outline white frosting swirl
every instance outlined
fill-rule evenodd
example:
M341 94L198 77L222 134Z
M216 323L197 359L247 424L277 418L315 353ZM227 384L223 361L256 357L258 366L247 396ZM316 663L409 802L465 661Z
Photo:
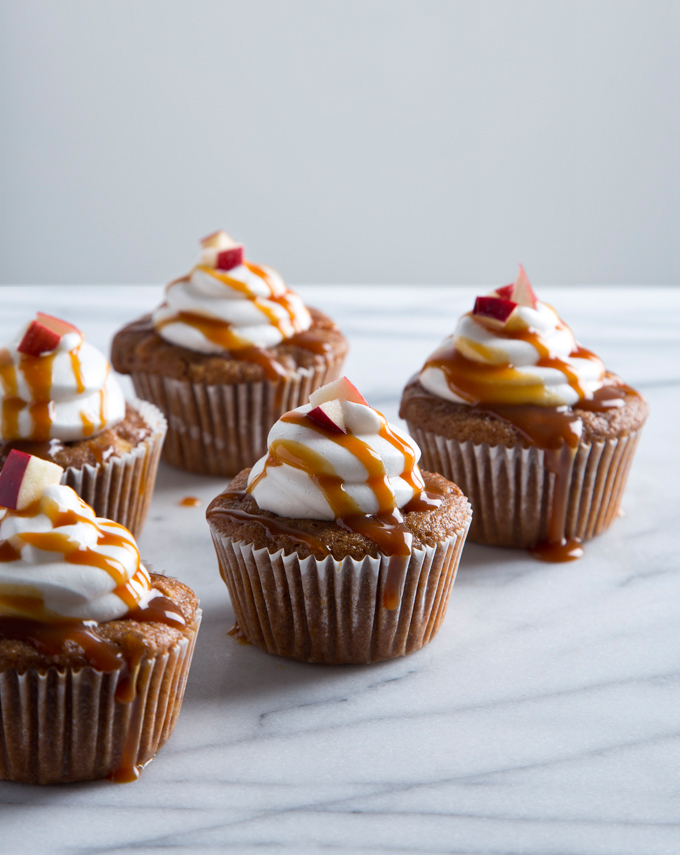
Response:
M525 306L517 306L513 318L513 325L536 332L541 345L554 357L564 363L567 369L576 379L571 381L565 372L558 367L539 365L542 356L532 342L499 334L470 313L461 316L454 333L443 342L441 349L454 348L467 359L488 365L509 366L514 370L503 373L502 383L516 388L513 394L513 403L537 403L548 406L575 405L583 397L588 398L603 385L605 368L603 363L591 353L588 359L570 355L577 349L577 343L571 331L549 305L538 301L535 309ZM419 377L421 383L427 390L441 398L459 403L470 403L451 390L444 371L439 366L426 364ZM522 401L522 386L527 388L527 399Z
M76 332L64 334L55 350L37 357L25 355L17 351L26 327L12 343L0 352L0 410L2 414L0 437L3 441L16 440L40 440L57 438L66 442L85 439L120 422L125 416L125 402L123 393L104 356L99 350L84 341L82 335ZM44 409L43 421L37 422L36 409ZM34 408L34 404L47 404L46 408ZM12 420L7 415L7 410L13 411Z
M333 434L324 435L310 425L287 422L285 414L271 429L268 436L269 455L262 458L253 466L248 480L249 490L260 508L286 517L325 520L335 520L338 515L323 491L307 472L288 464L277 453L277 445L289 443L293 450L298 446L311 453L323 470L320 474L331 475L341 479L344 490L357 506L357 513L374 514L387 509L380 507L378 497L368 481L368 469L354 453L333 440ZM424 486L417 464L421 452L413 439L388 423L382 415L368 406L348 401L341 401L345 425L349 432L367 447L368 455L377 456L382 463L386 483L393 497L392 508L402 508L414 497L415 488L402 477L412 464L411 477L421 490ZM309 404L293 410L291 414L306 414L314 408ZM412 453L410 461L399 447L402 442ZM396 435L396 443L381 435L381 431ZM268 463L271 455L276 459L276 466Z
M214 269L198 264L189 276L167 285L165 302L153 313L153 322L159 334L169 342L199 352L213 354L250 346L269 348L310 327L312 318L301 298L288 288L279 273L269 267L261 267L246 262L226 272ZM200 324L201 318L218 323L212 338ZM198 316L200 323L192 322L192 316Z
M48 622L60 619L93 620L100 622L114 620L126 614L131 608L118 594L125 585L127 598L138 605L144 605L157 594L151 587L148 573L141 563L134 537L127 529L107 519L96 518L94 512L69 486L53 485L45 488L40 500L39 512L30 516L0 508L0 541L7 541L19 554L16 560L0 561L0 616L20 617ZM104 570L87 558L93 554L106 560L112 571ZM56 525L52 520L67 512L74 523ZM101 535L115 535L116 544L104 545L99 543ZM78 563L68 562L68 555L78 553Z

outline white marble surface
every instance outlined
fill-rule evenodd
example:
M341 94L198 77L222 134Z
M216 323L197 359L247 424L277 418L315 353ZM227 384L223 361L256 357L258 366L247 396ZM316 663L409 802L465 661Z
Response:
M162 467L149 520L140 541L142 554L157 567L188 582L201 596L205 617L176 734L134 785L99 783L46 788L0 783L0 849L1 853L188 852L285 853L476 853L483 855L676 855L680 850L679 624L678 523L678 385L680 381L680 288L552 288L540 292L573 327L579 339L650 398L652 410L624 498L627 515L589 546L581 562L548 566L517 552L467 545L443 630L426 649L406 659L368 667L317 667L271 657L226 635L234 615L219 577L203 510L224 483ZM353 342L347 373L376 407L395 418L401 386L475 296L470 288L301 287L304 298L334 315ZM160 287L0 287L0 342L37 308L80 324L90 341L105 349L115 328L156 304ZM203 509L180 507L177 502L188 493L203 498Z

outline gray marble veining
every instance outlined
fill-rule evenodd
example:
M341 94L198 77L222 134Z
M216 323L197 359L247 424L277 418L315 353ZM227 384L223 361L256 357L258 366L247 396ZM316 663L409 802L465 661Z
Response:
M409 658L369 667L310 667L269 656L226 636L234 618L203 518L205 505L224 486L222 480L190 475L162 466L149 520L140 541L141 554L156 567L191 584L200 596L205 614L183 708L174 736L134 785L95 783L41 789L0 782L0 853L236 852L241 853L473 853L491 855L675 855L680 851L680 732L678 520L678 440L680 367L680 288L552 288L541 290L584 342L649 399L652 407L623 502L627 514L591 544L581 562L547 566L517 552L467 545L444 627L429 647ZM396 420L401 387L474 298L474 289L446 287L300 287L301 295L336 318L353 342L346 372L374 405ZM158 287L36 287L0 288L0 341L4 340L37 308L79 324L91 342L105 350L116 327L153 307L162 292ZM189 494L201 497L204 508L179 507L179 499Z

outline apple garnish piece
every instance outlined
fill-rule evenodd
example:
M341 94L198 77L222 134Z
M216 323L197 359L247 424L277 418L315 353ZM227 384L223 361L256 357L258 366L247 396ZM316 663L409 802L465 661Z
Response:
M234 240L229 234L221 230L208 236L201 241L203 249L201 261L207 266L223 271L228 271L243 263L244 253L243 245Z
M537 304L537 299L523 267L520 263L518 275L514 283L497 288L493 293L500 298L514 301L518 305L535 309Z
M36 314L37 320L50 328L62 336L69 333L75 333L79 335L83 335L77 327L70 323L42 312L37 312Z
M64 470L56 464L12 448L0 473L0 506L15 510L23 510L39 498L47 486L59 484Z
M20 353L32 356L39 356L45 353L55 350L64 335L71 333L82 335L75 326L65 321L43 313L37 312L37 319L30 323L19 344L17 349Z
M345 377L343 377L331 382L311 393L309 400L312 405L316 407L328 401L331 401L336 399L349 401L367 406L367 402L352 383Z
M200 240L200 243L204 249L210 248L219 249L227 248L235 241L223 230L219 230Z
M472 315L485 319L484 321L498 327L503 327L506 325L517 306L516 302L504 298L490 297L477 297Z
M215 265L216 269L223 271L228 271L242 264L244 256L244 248L241 244L236 247L219 251L217 255Z
M519 272L514 284L514 289L512 294L512 298L518 305L528 307L535 309L537 305L537 299L523 266L519 263Z
M344 419L341 400L335 399L321 404L306 414L311 420L325 429L335 432L347 434L347 430Z
M495 290L495 294L499 297L504 299L513 300L513 292L515 287L514 283L510 283Z

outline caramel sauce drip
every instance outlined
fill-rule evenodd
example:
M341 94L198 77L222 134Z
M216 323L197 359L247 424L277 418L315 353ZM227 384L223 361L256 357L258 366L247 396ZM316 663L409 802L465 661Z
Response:
M144 651L143 643L126 640L126 655L112 642L97 634L97 621L64 619L52 615L50 621L0 616L0 639L26 642L48 656L58 656L67 644L78 644L91 667L103 672L120 671L114 696L118 702L133 705L129 730L130 736L125 745L119 767L108 777L117 782L135 781L141 770L135 763L137 748L136 738L143 709L137 696L136 685L138 670ZM138 569L128 581L124 567L115 559L72 541L65 532L24 532L19 536L22 541L44 550L61 553L64 561L81 566L97 567L108 572L117 584L113 591L128 607L127 613L117 620L144 623L161 623L181 631L186 627L186 621L179 607L170 599L159 594L140 606L138 598L140 590L148 589L150 581L147 571L139 562L139 555L135 545L130 542L127 530L115 523L108 523L119 531L99 531L98 546L118 546L132 553L137 557ZM92 521L71 509L63 511L57 505L38 500L23 511L12 512L24 517L46 512L55 529L81 522L92 526ZM0 596L0 606L18 611L41 613L42 600L36 596ZM0 563L20 559L20 552L8 541L0 541Z
M18 415L23 406L23 402L17 396L17 381L16 370L10 354L6 348L1 348L0 353L0 382L3 388L2 419L1 429L3 438L17 437L18 432Z
M431 489L429 490L423 490L413 496L413 498L404 506L403 511L406 513L420 513L433 511L440 507L444 496L443 492Z
M98 625L97 621L66 621L58 623L46 623L19 618L0 618L0 639L27 642L47 656L58 656L68 643L80 646L89 664L100 672L120 672L115 691L115 699L121 704L133 704L128 732L131 736L126 743L117 769L108 777L116 782L130 782L139 778L140 768L135 762L140 719L143 709L136 691L137 676L144 649L141 642L125 657L116 645L96 632ZM144 607L138 607L119 619L128 621L162 623L179 630L186 628L186 621L181 611L173 601L163 596L156 596Z
M181 322L201 332L205 338L219 346L234 358L260 365L269 381L288 377L290 372L266 349L255 346L239 336L230 322L190 312L180 311L174 315L155 324L158 330L172 323ZM243 265L267 284L271 293L265 298L255 295L247 284L231 277L226 273L207 267L199 267L251 301L273 326L283 334L282 316L269 304L273 303L283 309L289 323L296 329L295 309L291 299L292 292L288 289L277 295L271 278L265 269L249 261L244 261ZM318 354L325 354L332 348L319 334L311 330L299 331L284 341Z
M68 642L74 642L80 647L91 666L103 672L123 670L116 689L116 698L124 704L133 701L135 689L134 682L129 679L131 670L135 669L143 654L143 646L139 646L128 660L124 658L117 645L96 633L98 622L91 620L68 620L52 623L12 617L0 617L0 639L28 642L46 656L58 656ZM128 621L162 623L179 630L186 628L186 621L181 611L172 600L160 595L149 601L148 605L131 610L118 621Z
M200 498L192 496L186 496L179 502L180 506L187 507L201 507L201 502Z
M392 558L383 596L383 605L390 610L397 609L412 547L413 536L395 502L395 497L381 456L363 440L349 433L331 432L318 425L301 413L292 411L282 416L281 421L310 429L345 449L359 460L367 471L366 483L376 497L378 508L375 514L364 514L360 507L345 489L344 480L338 476L328 460L302 443L285 439L276 440L271 444L263 470L248 488L250 493L265 474L268 467L286 464L305 473L324 495L339 527L362 535L375 542L383 553ZM424 491L424 484L416 465L415 455L409 445L390 429L382 416L383 423L378 433L405 457L405 466L401 477L413 488L415 496L412 504L420 510L430 510L437 506L437 497L427 497Z
M100 423L103 429L107 421L106 415L107 409L107 395L106 380L105 380L100 391L100 403L99 407ZM111 367L107 367L107 378L110 368Z
M46 514L52 523L53 529L46 532L24 532L16 537L23 542L43 551L58 553L66 563L88 567L95 567L107 573L115 583L114 593L125 603L129 610L137 608L140 589L147 588L150 581L147 571L139 561L139 553L125 527L111 521L107 521L107 527L114 530L98 530L97 547L108 546L118 547L132 554L137 563L137 571L128 580L125 568L117 559L85 546L70 537L67 532L58 529L82 523L89 526L95 525L89 518L70 509L63 512L56 503L38 500L22 511L11 511L14 516L29 517L42 513ZM0 562L16 560L17 549L6 541L0 541ZM36 597L34 604L38 614L42 606ZM60 620L52 615L51 620Z
M27 402L18 396L17 369L8 350L4 347L0 352L0 380L3 390L1 421L1 435L4 440L19 440L19 413L27 407L33 424L29 442L44 443L49 441L54 404L50 399L53 365L56 353L50 353L39 356L21 354L18 368L22 372L31 394L32 402ZM78 346L69 353L78 394L85 392L85 386ZM94 423L81 411L84 436L90 436L94 431ZM102 405L101 410L102 426L105 422L104 389L102 391Z
M93 421L82 411L80 413L81 421L83 425L83 436L88 437L92 435L94 431L95 426Z
M262 514L252 513L239 508L232 508L216 507L207 509L210 515L217 514L235 522L255 523L261 526L272 536L285 536L312 549L317 549L330 555L330 551L324 542L308 533L284 524L277 518L270 518ZM248 495L248 491L225 491L220 497L227 499L243 500Z
M21 355L20 367L30 391L33 402L29 406L29 410L33 424L33 429L31 438L37 441L47 441L52 423L51 412L53 405L50 399L50 394L52 379L52 371L55 353L40 356Z
M85 386L80 359L80 348L79 346L70 351L70 357L74 376L78 393L81 394L85 392Z
M52 421L51 417L52 405L50 401L50 392L54 354L36 357L21 353L19 366L30 390L34 402L27 406L33 423L32 440L43 441L48 440ZM2 438L9 440L17 439L19 434L19 414L28 404L18 396L17 372L8 350L3 348L0 352L0 378L4 395L2 405Z
M324 355L328 354L332 351L333 347L326 337L323 331L310 329L297 333L286 340L286 344L299 347L303 349L319 355Z
M537 545L530 554L550 562L570 561L583 556L579 538L567 539L562 537L566 518L571 471L583 429L582 419L571 406L544 406L544 385L538 381L534 384L516 383L519 374L511 363L489 364L469 359L458 351L453 343L435 352L424 366L438 368L444 373L451 391L470 404L471 410L490 413L511 424L534 445L545 450L545 465L555 476L551 513L546 541ZM529 328L494 329L493 333L500 338L526 341L535 347L539 354L538 366L558 369L580 397L575 409L602 412L624 406L626 396L639 394L613 377L593 394L583 389L573 368L568 362L552 354L541 339L538 331ZM600 361L594 353L578 345L568 357ZM558 329L569 330L560 319ZM477 348L481 352L484 348L480 344Z

